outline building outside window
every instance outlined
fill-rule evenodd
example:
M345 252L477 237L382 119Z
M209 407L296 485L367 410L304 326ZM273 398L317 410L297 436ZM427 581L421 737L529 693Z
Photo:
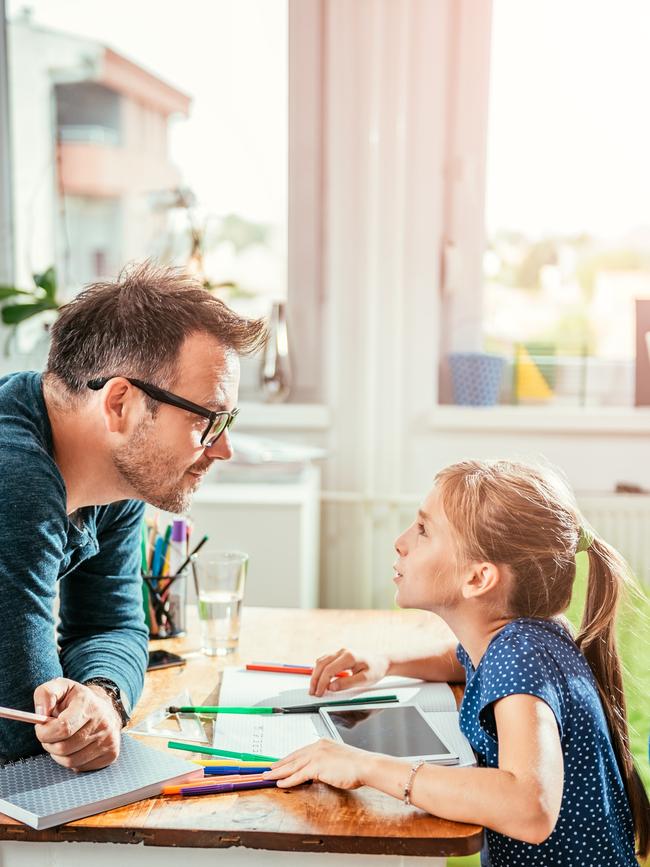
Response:
M647 343L638 340L636 320L650 304L650 169L650 121L644 108L650 61L645 45L650 28L650 8L633 0L595 4L578 0L569 4L556 0L493 0L487 128L485 247L461 252L483 258L482 284L474 289L475 303L454 312L452 332L443 339L448 366L441 387L441 402L505 403L550 406L629 406L645 402L638 389L650 384ZM448 249L448 266L453 276L455 249ZM485 390L481 396L471 391L480 378ZM454 303L443 295L443 305Z
M239 3L190 1L183 4L75 2L68 0L36 0L27 7L11 0L6 4L13 175L16 283L29 286L31 274L55 264L63 294L69 296L90 280L114 277L125 263L150 257L194 269L231 304L252 315L267 313L271 300L287 299L287 90L287 0L245 0Z

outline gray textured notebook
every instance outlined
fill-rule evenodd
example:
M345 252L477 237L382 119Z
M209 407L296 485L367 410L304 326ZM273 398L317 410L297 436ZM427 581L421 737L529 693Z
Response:
M197 765L144 745L127 735L123 735L120 756L115 763L99 771L78 773L62 767L45 754L22 760L0 767L0 812L25 823L38 830L44 829L160 794L163 786L179 784L203 771Z

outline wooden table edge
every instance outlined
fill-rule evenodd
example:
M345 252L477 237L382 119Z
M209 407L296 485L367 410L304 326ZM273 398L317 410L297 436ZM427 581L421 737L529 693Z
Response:
M177 829L113 828L68 824L40 831L21 825L5 825L0 828L0 841L28 841L41 843L78 842L133 844L158 847L209 848L216 849L238 847L261 850L300 852L323 852L337 854L364 854L445 857L470 855L480 851L483 839L483 829L476 825L474 833L444 838L412 837L398 839L374 836L328 835L326 839L318 835L261 831L242 831L238 833L217 828L205 829Z

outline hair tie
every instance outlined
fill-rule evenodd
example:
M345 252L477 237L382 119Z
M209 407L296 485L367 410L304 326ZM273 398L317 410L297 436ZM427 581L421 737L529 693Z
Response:
M588 551L594 540L595 536L593 532L585 526L581 526L579 532L579 536L576 551L576 553Z

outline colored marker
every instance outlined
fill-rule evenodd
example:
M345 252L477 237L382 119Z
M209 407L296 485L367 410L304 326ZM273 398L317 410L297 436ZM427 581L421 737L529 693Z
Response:
M169 546L171 538L172 529L172 525L168 524L166 528L162 543L160 565L160 575L163 575L169 552Z
M278 762L280 758L253 754L227 751L201 745L191 744L169 741L167 745L170 748L205 754L220 756L233 759L245 761L273 763Z
M155 543L152 564L152 576L160 576L163 562L163 551L164 543L162 538L158 537Z
M263 788L276 787L276 781L265 780L232 783L190 787L172 786L163 788L162 794L171 795L192 796L214 794L229 793L238 791L259 789Z
M209 779L204 776L197 779L192 779L184 781L182 783L170 786L172 788L193 788L206 786L223 785L229 785L241 782L250 782L261 781L265 776L261 773L254 775L235 775L224 778Z
M232 776L237 775L241 776L254 775L260 775L266 771L271 770L270 766L265 766L262 765L254 767L230 766L205 766L203 770L206 776Z
M232 759L227 759L218 759L190 760L204 768L213 767L228 767L249 768L264 768L268 765L268 761L239 761L235 763Z
M228 714L258 715L302 713L315 713L320 707L339 706L354 704L369 704L398 702L398 697L394 695L360 697L349 699L331 700L309 704L279 707L254 706L250 707L214 706L171 706L166 709L169 714L184 713L214 715L221 713Z
M220 713L229 714L256 715L267 715L281 712L281 709L272 707L243 707L221 706L171 706L166 709L168 714L176 714L180 713L193 714L216 714Z
M246 665L246 670L253 671L260 671L289 674L294 674L310 676L313 672L314 667L290 664L268 663L251 663ZM352 676L352 672L345 670L335 675L335 677L347 677Z

